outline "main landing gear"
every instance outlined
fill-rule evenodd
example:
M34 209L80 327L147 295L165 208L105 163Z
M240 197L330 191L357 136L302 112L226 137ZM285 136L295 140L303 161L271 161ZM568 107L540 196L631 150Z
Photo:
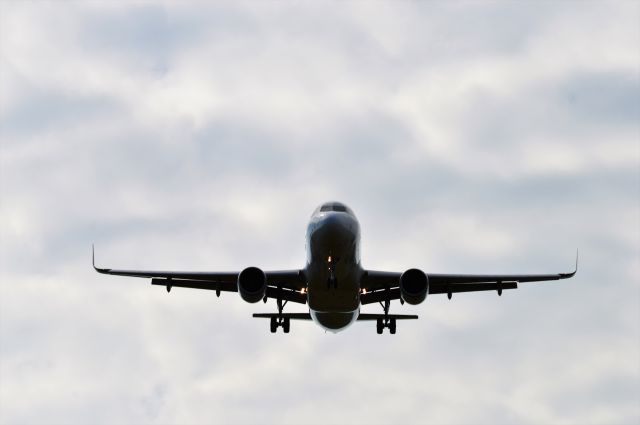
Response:
M384 328L388 328L391 334L396 334L396 318L389 318L390 299L385 301L380 303L384 310L384 318L378 318L376 322L376 329L378 334L382 334L384 329Z
M395 334L396 332L396 318L386 319L379 318L378 320L377 318L377 332L378 334L382 334L385 327L388 328L391 334Z
M270 329L271 333L276 333L278 327L282 327L284 333L289 333L290 329L290 318L282 316L283 309L288 301L282 302L282 299L278 298L277 300L278 312L278 317L270 317Z
M289 333L290 329L290 320L287 316L287 318L283 318L271 317L270 322L270 329L271 333L276 333L278 327L282 327L284 332L285 333Z

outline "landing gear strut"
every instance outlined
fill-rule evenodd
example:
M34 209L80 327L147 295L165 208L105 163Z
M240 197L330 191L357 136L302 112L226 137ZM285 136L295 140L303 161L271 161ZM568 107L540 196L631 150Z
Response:
M388 299L380 303L384 310L384 318L378 318L376 324L376 329L378 334L382 334L384 329L384 328L388 328L391 334L396 334L396 318L389 318L390 299L389 301Z
M288 301L284 301L283 303L282 299L278 298L277 301L278 313L278 317L271 317L270 322L270 329L271 333L276 333L278 327L282 327L284 332L285 333L289 333L290 329L290 318L286 317L283 317L282 313L284 307Z

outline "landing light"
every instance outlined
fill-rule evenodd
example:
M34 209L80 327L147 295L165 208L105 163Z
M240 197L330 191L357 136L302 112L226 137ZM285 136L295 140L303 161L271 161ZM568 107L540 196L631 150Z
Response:
M361 292L363 293L361 294L367 294L367 291L364 287Z
M332 261L332 257L330 256L328 256L328 262L331 263Z
M304 294L308 291L307 290L306 288L302 288L300 291L301 294Z

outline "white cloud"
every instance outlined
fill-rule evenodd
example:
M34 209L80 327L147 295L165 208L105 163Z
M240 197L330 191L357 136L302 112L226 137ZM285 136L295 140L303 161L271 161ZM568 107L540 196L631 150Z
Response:
M341 3L330 6L292 3L157 4L1 3L0 13L0 423L390 423L630 423L640 418L640 324L639 127L638 5L631 3L543 4ZM569 270L576 245L582 250L579 276L562 284L526 285L504 294L460 294L450 301L435 295L418 307L393 305L394 311L421 314L421 321L403 323L395 337L376 335L372 327L359 323L339 335L327 335L311 323L293 323L291 335L269 335L266 323L249 318L252 311L273 311L274 305L247 305L235 296L176 289L169 294L141 280L103 277L90 270L90 244L96 242L99 265L177 269L236 269L251 265L272 268L300 267L304 262L303 239L307 217L318 203L328 199L344 200L354 208L363 226L363 264L374 269L420 267L439 272L552 272Z

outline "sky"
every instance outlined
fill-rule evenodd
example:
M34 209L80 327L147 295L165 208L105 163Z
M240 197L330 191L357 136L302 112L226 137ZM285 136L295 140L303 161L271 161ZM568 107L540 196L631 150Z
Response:
M640 422L640 30L639 2L414 2L95 2L1 1L0 6L0 424L343 424L628 424ZM374 323L358 323L335 335L309 322L291 322L291 334L270 334L267 321L250 318L253 312L275 312L275 303L248 305L236 295L177 288L170 293L141 279L97 275L91 267L91 244L96 244L96 263L102 267L183 270L297 269L305 266L304 235L308 218L316 206L331 199L346 202L362 224L362 266L377 270L467 273L552 273L572 271L579 247L579 272L572 280L522 285L499 296L492 292L429 297L418 307L392 303L392 313L420 315L420 320L399 323L397 335L376 335ZM380 313L380 306L368 305L362 311ZM305 311L301 304L285 311Z

